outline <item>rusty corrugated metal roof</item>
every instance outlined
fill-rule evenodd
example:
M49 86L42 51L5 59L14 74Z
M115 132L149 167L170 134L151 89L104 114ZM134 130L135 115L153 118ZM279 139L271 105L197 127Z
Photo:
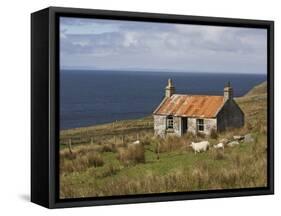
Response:
M224 102L223 100L223 96L196 95L189 95L175 94L168 98L165 98L153 113L153 114L164 115L170 115L188 117L196 117L209 118L216 117L217 112L219 111L222 106Z

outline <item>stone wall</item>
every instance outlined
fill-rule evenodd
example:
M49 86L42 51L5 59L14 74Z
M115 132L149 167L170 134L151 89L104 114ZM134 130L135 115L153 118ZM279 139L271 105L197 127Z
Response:
M173 117L174 124L174 128L172 129L166 130L166 116L156 115L154 115L154 135L163 137L167 134L168 135L175 135L180 136L183 134L182 127L182 122L181 117ZM215 118L205 118L204 121L204 130L205 131L201 132L209 136L212 130L217 130L217 119ZM187 132L190 132L195 134L197 133L197 129L196 122L197 118L189 118L187 119L188 125Z
M161 136L161 137L165 136L166 126L166 116L159 115L155 115L153 116L154 118L154 132L155 136Z
M223 131L227 129L228 128L236 128L243 127L244 125L244 113L236 103L234 100L228 100L223 107L219 112L217 116L218 126L218 131Z
M181 117L173 117L174 123L174 131L175 135L181 136L182 134L182 126L181 122L182 124Z
M216 133L217 129L217 119L215 118L207 118L209 119L204 119L204 133L208 135L210 135L213 129Z
M187 119L188 123L188 126L187 131L192 133L195 134L196 134L196 129L197 131L196 126L196 118L189 118Z
M201 132L207 135L209 135L210 134L212 130L217 130L217 122L216 118L204 118L204 130L205 131ZM188 118L188 132L190 132L194 134L196 134L197 133L197 129L196 120L199 118Z
M158 115L154 115L154 133L156 136L160 136L162 137L166 135L174 135L181 136L182 134L181 117L173 117L173 129L168 129L167 131L167 125L166 127L167 122L166 120L167 116Z

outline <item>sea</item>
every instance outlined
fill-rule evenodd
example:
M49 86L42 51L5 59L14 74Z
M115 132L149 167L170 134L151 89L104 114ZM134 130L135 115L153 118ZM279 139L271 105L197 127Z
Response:
M235 97L244 96L251 88L267 79L266 74L209 73L197 72L152 72L134 71L76 70L60 70L60 129L66 129L82 127L112 122L117 120L134 119L144 117L150 115L163 99L164 93L168 78L172 78L177 93L190 94L223 95L223 88L229 80L233 88Z

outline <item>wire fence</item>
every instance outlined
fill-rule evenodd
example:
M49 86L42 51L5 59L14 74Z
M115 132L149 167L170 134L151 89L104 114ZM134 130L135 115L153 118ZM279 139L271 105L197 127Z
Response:
M138 126L126 128L121 128L119 123L117 127L110 127L106 129L100 130L86 130L76 131L73 133L65 134L60 136L60 145L69 145L70 142L72 144L70 145L83 144L99 144L105 140L107 141L109 140L112 142L120 142L120 140L128 140L126 141L134 140L138 140L141 136L142 133L153 130L153 123L146 123L148 124L143 124Z

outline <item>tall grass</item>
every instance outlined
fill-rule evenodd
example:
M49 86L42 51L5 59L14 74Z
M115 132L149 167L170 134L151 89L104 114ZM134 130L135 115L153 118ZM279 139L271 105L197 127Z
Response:
M117 178L110 178L113 176L128 169L126 165L131 164L138 164L144 162L145 150L143 145L130 145L126 148L118 148L118 160L126 166L124 167L117 165L109 164L100 172L94 174L95 178L101 179L101 183L90 187L79 184L75 187L69 188L65 178L62 182L61 193L62 197L93 196L103 196L129 194L156 193L166 192L185 191L219 189L259 187L266 186L267 161L266 158L266 137L262 135L256 135L254 143L244 143L239 146L223 150L212 149L205 153L200 154L204 156L205 160L198 160L194 161L192 166L175 166L173 170L163 175L151 172L143 178L135 178L131 176L122 175ZM186 157L194 156L195 160L197 156L190 152L186 152ZM171 138L169 142L175 141L175 138ZM83 156L78 163L83 162Z
M193 140L201 140L202 138L187 134L185 137L176 137L172 136L165 139L150 137L146 137L142 143L137 145L131 144L123 144L119 146L109 145L105 147L102 145L88 145L75 147L71 153L66 149L61 151L60 169L63 176L61 183L61 197L100 196L129 194L144 193L155 193L179 191L207 190L212 189L241 188L249 187L266 186L267 166L267 143L266 136L259 128L255 128L256 133L252 133L255 142L249 143L243 143L235 147L223 150L211 148L208 152L194 156L188 144ZM191 166L174 166L174 169L164 175L160 175L154 172L150 172L143 178L136 178L131 176L119 175L120 172L124 173L128 169L139 164L144 164L146 161L146 156L151 148L154 150L148 154L157 154L156 147L159 146L161 161L165 161L169 157L169 153L178 152L194 159ZM84 185L78 184L70 187L64 174L79 173L75 176L84 174L89 168L93 168L91 178L100 179L101 182L93 185L85 184ZM218 139L227 137L231 138L233 135L249 133L246 125L244 128L231 130L227 132L219 134L216 140L209 138L211 142L216 143ZM108 153L118 159L120 164L104 158ZM150 165L148 164L146 170L150 170L153 163ZM198 161L197 157L205 158ZM98 170L95 169L103 166L105 167ZM118 178L111 178L116 175L118 174ZM88 178L82 181L90 181Z
M65 152L61 154L60 159L60 173L62 174L74 172L80 172L92 167L98 167L103 166L104 162L103 158L102 157L99 153L93 152L89 152L86 154L81 154L80 155L78 151L73 152L75 153L67 153Z
M125 148L119 148L118 151L117 159L121 161L123 163L127 165L131 163L135 164L138 163L145 163L145 150L143 145L141 144L132 144Z

